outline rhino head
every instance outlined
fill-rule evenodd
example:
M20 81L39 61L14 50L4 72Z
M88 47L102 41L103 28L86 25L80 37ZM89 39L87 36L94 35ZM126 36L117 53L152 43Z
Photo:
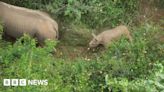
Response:
M102 41L93 33L92 32L93 39L90 41L89 46L91 48L97 47L100 43Z

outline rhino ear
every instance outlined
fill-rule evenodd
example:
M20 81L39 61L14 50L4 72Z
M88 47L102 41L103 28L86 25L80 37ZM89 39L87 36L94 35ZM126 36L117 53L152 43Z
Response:
M93 33L92 32L93 39L94 37L97 41L98 40L96 35Z
M96 37L96 36L93 32L92 35L95 39Z

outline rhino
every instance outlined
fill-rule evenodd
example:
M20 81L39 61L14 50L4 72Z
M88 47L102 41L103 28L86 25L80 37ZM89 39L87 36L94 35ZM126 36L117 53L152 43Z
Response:
M58 29L58 25L56 21L51 18L47 13L37 10L28 9L23 7L19 7L5 3L0 1L0 21L1 21L4 28L4 34L5 34L14 38L18 38L22 36L24 35L22 34L27 34L31 36L32 37L37 39L39 44L42 45L43 45L45 40L49 39L53 40L57 40L59 37Z
M91 48L97 47L97 46L101 44L102 45L105 47L108 47L112 42L113 41L117 40L123 35L124 35L128 38L131 43L132 39L132 36L131 38L130 32L129 32L127 27L123 25L119 25L121 26L118 26L112 29L104 31L98 35L97 36L93 33L92 32L93 39L90 41L89 46Z

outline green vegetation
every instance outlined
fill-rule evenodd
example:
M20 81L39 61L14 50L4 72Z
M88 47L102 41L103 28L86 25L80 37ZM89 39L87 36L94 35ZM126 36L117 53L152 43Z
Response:
M131 14L136 15L136 11L139 4L138 4L139 2L135 0L130 0L126 1L122 0L102 0L81 0L70 0L66 1L55 1L47 6L49 11L57 15L61 19L62 19L68 23L73 22L71 21L79 22L79 21L88 25L87 26L94 28L106 26L111 26L115 25L119 23L130 23L132 18L136 17L134 16L130 16L133 15ZM60 10L61 9L63 10Z
M27 0L7 0L6 2L34 9L39 9L51 12L53 18L57 19L60 24L59 28L61 36L59 42L56 42L49 40L46 41L46 46L42 47L36 47L37 41L25 34L24 36L16 40L16 42L12 43L4 40L0 37L0 92L17 92L21 91L26 92L160 92L164 91L164 42L161 38L164 33L160 25L152 22L144 22L141 24L135 25L137 21L137 16L139 13L138 7L140 3L140 0L103 0L105 1L97 0ZM88 47L88 43L91 38L90 32L94 32L98 33L101 31L94 31L97 29L103 29L103 27L113 27L120 24L127 24L133 38L133 42L130 42L124 37L118 41L115 42L106 49L98 48L92 51L87 49ZM2 80L7 78L14 79L14 78L31 80L36 79L48 79L48 85L29 86L23 87L20 86L16 87L4 87L2 82ZM2 37L3 30L2 26L0 26L0 35Z

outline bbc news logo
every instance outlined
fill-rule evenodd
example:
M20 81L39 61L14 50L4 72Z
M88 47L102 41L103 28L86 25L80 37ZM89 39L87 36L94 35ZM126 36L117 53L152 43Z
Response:
M20 79L4 79L3 81L3 85L6 86L25 86L30 85L34 86L41 85L48 85L48 80L35 80L37 79L32 80Z

